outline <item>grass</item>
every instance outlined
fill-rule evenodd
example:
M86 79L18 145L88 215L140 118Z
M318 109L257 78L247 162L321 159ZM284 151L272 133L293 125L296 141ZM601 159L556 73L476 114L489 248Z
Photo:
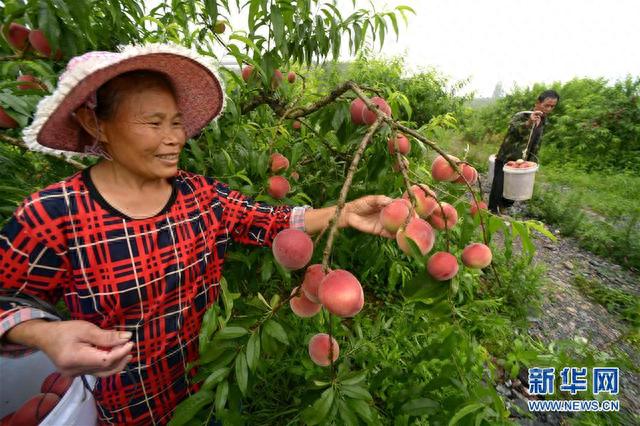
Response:
M606 308L609 313L616 315L625 321L636 327L640 326L640 297L625 292L617 289L611 288L596 280L591 280L579 275L574 277L573 284L581 290L581 292L595 302Z

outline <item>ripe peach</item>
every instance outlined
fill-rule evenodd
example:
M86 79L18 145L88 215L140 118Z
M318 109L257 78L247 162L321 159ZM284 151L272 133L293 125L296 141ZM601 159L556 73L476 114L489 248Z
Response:
M325 367L328 366L338 358L339 354L339 346L336 340L332 337L325 333L318 333L311 338L308 345L308 351L311 359L316 365Z
M459 176L449 163L444 157L440 155L433 160L431 171L433 179L438 181L442 181L451 182L456 180ZM455 162L459 161L458 157L452 156L448 157Z
M314 264L307 267L303 281L302 285L302 290L310 301L317 303L320 303L320 300L318 296L318 290L320 285L326 274L323 273L322 266L321 264Z
M52 55L51 47L50 43L42 30L37 29L30 32L28 37L30 43L36 51L45 57L50 58L52 57L57 60L61 59L62 55L60 48L57 49L54 55Z
M286 178L279 176L271 176L268 180L268 187L267 192L275 199L283 199L290 190L290 185Z
M470 185L474 185L477 182L478 176L476 169L469 165L465 163L459 165L460 170L461 168L462 175L457 178L454 182L464 184L466 180Z
M401 228L396 232L396 240L399 247L404 253L409 255L411 252L409 244L406 240L406 238L410 238L418 247L421 253L424 255L432 249L435 241L435 234L431 226L421 218L413 218L406 227L405 229Z
M277 262L285 268L289 270L297 270L303 268L311 259L313 252L313 243L311 239L305 232L294 229L285 229L277 234L272 243L272 251Z
M431 225L435 228L439 230L444 230L446 226L446 228L451 229L457 223L458 219L458 215L456 210L453 206L445 202L441 203L442 208L439 206L434 210L428 220Z
M359 313L364 304L364 296L362 287L356 277L346 270L335 270L328 273L324 279L322 280L318 289L318 297L323 306L330 312L341 317L352 317Z
M302 318L306 318L311 317L317 314L321 309L321 305L310 300L306 297L305 293L301 291L299 295L290 299L290 306L293 312L298 316ZM299 287L295 287L291 294L293 295Z
M476 268L481 269L487 267L491 263L492 259L492 253L489 247L484 244L480 243L473 243L466 246L463 251L461 257L463 264L471 268Z
M371 102L379 107L380 111L388 116L391 116L391 108L384 99L376 96L376 97L371 98ZM369 125L373 124L377 118L377 114L373 111L369 110L366 105L362 112L362 122Z
M475 199L471 202L470 213L474 217L480 209L487 210L488 206L487 205L484 201L479 201L478 203Z
M43 393L53 393L57 395L62 398L73 382L73 378L68 376L63 376L58 372L54 372L47 376L42 383L40 390Z
M424 185L412 185L410 189L416 199L415 211L421 218L425 219L429 217L438 206L437 200L435 192L429 189L428 186L423 184ZM405 191L402 197L404 199L409 199L409 194Z
M55 407L60 400L58 395L51 393L42 393L34 396L22 405L14 414L10 422L10 426L37 426Z
M30 33L29 29L22 25L17 23L10 23L7 33L6 40L9 45L16 50L20 51L24 50L27 46L27 41ZM4 33L4 26L0 26L0 32Z
M280 85L283 79L283 75L281 71L279 69L275 69L273 75L271 79L271 86L273 90L277 89Z
M241 73L242 75L243 80L246 82L250 81L249 80L252 76L254 68L252 65L248 65L243 68Z
M403 155L407 155L411 149L411 145L409 140L404 134L398 133L395 138L388 138L388 148L390 155L394 155L396 151L395 148L396 142L397 140L398 152Z
M363 100L359 98L355 98L350 105L350 109L351 119L354 124L359 125L364 124L362 118L363 110L367 108Z
M293 84L295 81L297 76L295 72L293 71L289 71L287 75L287 79L289 83Z
M390 232L395 232L404 224L410 213L410 203L404 199L396 199L382 209L380 213L380 222L385 229Z
M273 153L270 158L271 164L271 170L273 173L277 173L283 170L286 170L289 166L289 161L286 157L281 154L277 153Z
M219 20L215 22L214 28L214 32L218 34L220 34L224 33L226 29L226 25L224 21Z
M18 123L12 117L8 115L2 107L0 107L0 128L14 128L18 127Z
M17 81L24 82L26 83L18 85L18 88L22 90L46 90L46 86L44 86L40 80L35 77L31 75L26 74L24 75L20 75L17 79Z
M296 120L292 123L293 130L294 129L298 130L302 127L302 123L300 121Z
M429 274L435 279L439 281L445 281L450 279L456 275L459 267L455 256L447 252L435 252L429 259L427 263L427 269Z
M290 178L297 182L300 178L300 176L298 172L294 171L290 173Z

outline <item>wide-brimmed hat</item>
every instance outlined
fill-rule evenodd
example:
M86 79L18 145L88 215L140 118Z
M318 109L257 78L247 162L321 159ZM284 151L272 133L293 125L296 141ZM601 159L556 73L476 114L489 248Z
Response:
M197 134L207 125L221 114L225 104L223 84L211 59L181 46L173 44L148 44L139 46L122 46L118 52L108 52L96 51L83 54L70 60L65 71L60 75L57 86L54 92L40 101L32 123L23 130L25 144L34 151L67 155L89 155L95 140L87 134L73 115L78 108L94 97L98 88L111 79L123 73L138 70L146 70L159 72L165 75L171 83L175 92L178 108L182 113L187 137L192 137Z

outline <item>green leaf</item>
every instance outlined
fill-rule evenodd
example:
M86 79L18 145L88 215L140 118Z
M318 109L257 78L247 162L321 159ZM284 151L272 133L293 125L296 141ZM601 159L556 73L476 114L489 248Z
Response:
M172 418L168 424L170 426L179 426L183 425L193 418L202 408L213 400L213 392L202 390L182 401L177 407Z
M420 398L411 400L403 405L400 409L401 412L412 416L419 416L431 413L441 405L437 402L427 398Z
M347 375L342 379L340 381L341 384L346 385L355 385L364 381L366 378L367 373L363 371L361 372L353 372Z
M274 338L287 346L289 344L287 335L285 330L280 324L273 320L270 320L265 323L264 327L264 331L270 336Z
M373 399L371 395L368 390L361 386L353 385L346 385L341 387L341 392L346 396L350 398L356 399L360 399L370 401Z
M266 282L267 281L271 278L273 271L274 266L273 263L273 258L270 256L264 256L263 259L261 270L261 277L262 281Z
M246 352L247 363L251 371L255 371L256 368L259 362L261 347L260 348L259 330L256 330L250 337L247 343Z
M455 414L450 420L448 425L450 426L454 425L458 423L460 419L467 415L484 407L485 405L481 403L473 403L475 404L470 404L464 407Z
M446 282L440 282L435 280L425 272L415 274L403 289L403 296L409 301L418 301L430 304L435 303L446 297L449 287Z
M199 335L199 348L201 356L204 351L205 353L211 337L216 330L218 325L217 320L217 309L219 309L217 305L215 305L208 309L203 317L202 324Z
M226 326L221 330L216 333L216 338L221 340L225 340L234 339L248 334L248 330L246 328L237 326Z
M210 390L227 377L231 369L228 367L225 367L217 369L208 376L203 383L202 388L204 390Z
M217 387L214 406L215 406L216 413L222 413L226 404L228 396L229 390L229 383L225 380Z
M284 42L284 23L282 13L279 7L274 4L271 7L271 21L273 32L275 42L277 46L281 46Z
M340 416L343 421L345 425L349 426L352 425L356 426L359 424L357 416L354 411L350 408L344 400L338 400L338 409Z
M351 399L347 401L347 405L362 418L365 422L369 424L373 423L373 414L371 410L371 406L364 400Z
M244 352L242 352L236 357L235 367L236 379L241 392L245 397L247 393L248 379L248 370L246 356Z
M304 410L303 416L308 425L316 425L327 419L327 416L333 404L335 393L333 388L329 388L322 393L320 398L310 407Z
M525 222L526 226L535 230L541 233L549 238L553 241L557 241L557 240L556 236L547 229L542 222L531 220Z

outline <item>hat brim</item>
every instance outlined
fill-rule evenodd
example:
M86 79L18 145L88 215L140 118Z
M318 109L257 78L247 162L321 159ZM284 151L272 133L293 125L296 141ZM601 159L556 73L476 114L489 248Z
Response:
M126 57L119 61L97 70L79 79L75 77L76 83L62 82L53 94L42 100L30 129L25 129L25 141L33 150L75 153L84 154L87 147L93 146L94 141L84 130L72 114L103 84L122 73L138 70L147 70L159 72L166 76L174 88L178 109L183 115L183 121L187 137L193 137L220 115L224 107L224 87L212 67L197 58L194 53L178 46L179 53L158 51ZM65 80L75 80L72 76L64 76ZM46 149L38 149L34 142ZM28 141L29 134L34 140ZM74 69L67 72L73 75ZM190 56L185 55L185 51L189 52ZM57 104L51 109L52 103Z

